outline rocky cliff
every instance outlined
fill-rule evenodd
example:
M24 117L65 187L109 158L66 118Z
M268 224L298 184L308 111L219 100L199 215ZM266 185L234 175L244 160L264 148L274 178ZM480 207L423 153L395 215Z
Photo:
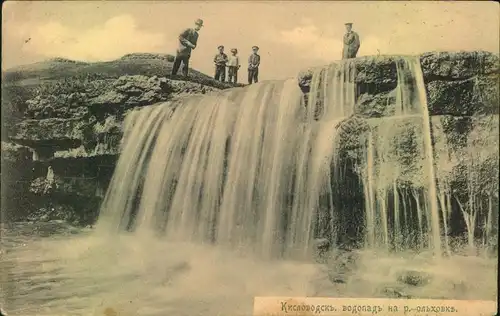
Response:
M186 95L205 94L235 86L219 82L191 68L188 81L180 77L173 78L169 76L174 57L169 55L139 54L129 54L113 62L87 63L57 58L48 61L10 69L3 73L2 84L2 213L7 220L39 219L62 219L81 224L90 224L95 220L100 203L110 180L119 151L119 146L122 135L122 122L127 112L134 108L172 100Z
M217 82L195 71L189 82L163 76L170 66L172 56L130 55L111 63L90 64L59 60L13 71L4 74L3 91L7 92L2 101L2 108L12 119L2 127L8 136L2 144L2 209L10 220L31 217L62 218L84 224L92 223L111 177L119 149L124 115L131 109L172 100L184 95L209 93L231 87ZM495 217L484 215L491 210L498 210L498 181L499 85L498 81L499 61L498 56L485 52L459 52L455 53L427 53L419 56L427 94L427 103L431 119L431 130L440 206L452 217L450 230L455 234L463 233L465 226L463 212L468 213L471 196L480 209L474 225L484 225L487 218L496 222ZM404 167L396 176L401 203L415 203L408 200L423 187L412 171L422 167L415 140L422 132L414 121L419 118L409 117L401 120L389 131L384 129L388 117L395 114L398 79L396 61L402 57L392 56L361 57L355 60L357 93L353 117L343 122L340 138L341 158L353 162L346 170L346 181L337 186L353 187L353 190L337 190L338 200L349 201L342 209L342 221L357 225L364 200L358 166L365 163L359 151L363 139L378 137L390 138L395 159L399 159ZM306 107L311 87L312 69L300 73L298 84L303 92ZM321 97L315 106L319 117L322 113ZM490 223L489 234L495 235L496 226Z
M497 243L499 151L499 56L486 52L437 52L420 55L420 61L426 90L428 111L430 116L431 137L438 202L441 222L446 224L444 235L461 236L469 231L470 238L478 238L484 241ZM397 62L405 57L395 56L357 58L353 61L355 72L354 79L357 90L353 116L344 121L339 143L344 161L353 162L352 166L347 168L355 182L351 186L359 188L365 186L362 182L362 173L368 162L361 149L366 149L367 140L373 147L382 146L389 164L376 164L370 172L388 187L382 194L389 196L389 200L399 200L388 206L389 217L395 209L416 208L415 199L429 182L421 176L424 165L421 149L423 143L422 116L396 117L398 85ZM361 190L352 188L349 196L342 196L338 199L351 201L351 205L343 205L343 227L347 221L353 226L353 238L360 238L359 223L364 215L360 209L365 207L366 197ZM308 107L314 69L307 69L299 75L298 83L304 94L304 105ZM322 98L317 98L314 110L317 120L322 116Z

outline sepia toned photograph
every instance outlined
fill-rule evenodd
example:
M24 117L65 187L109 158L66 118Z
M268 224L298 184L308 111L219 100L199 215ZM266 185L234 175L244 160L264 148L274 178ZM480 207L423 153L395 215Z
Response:
M500 58L500 8L496 1L4 1L2 11L0 274L0 316L154 316L419 315L492 316L497 313L498 279Z

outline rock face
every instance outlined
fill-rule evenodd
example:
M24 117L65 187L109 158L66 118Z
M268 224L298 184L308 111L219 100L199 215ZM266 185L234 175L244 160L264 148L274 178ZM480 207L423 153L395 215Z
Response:
M36 218L51 219L62 219L81 224L91 224L95 219L115 165L122 136L122 122L129 110L193 94L205 94L235 86L217 81L192 69L189 81L164 76L170 69L174 57L170 55L142 54L129 54L114 62L98 63L93 64L60 59L20 67L3 73L2 90L2 113L6 119L2 120L2 197L2 209L8 220ZM51 168L53 175L48 172Z
M461 52L457 53L426 53L419 57L427 96L427 103L430 120L432 148L440 217L447 236L461 236L469 232L469 243L478 238L495 248L498 231L498 202L499 138L499 57L488 52ZM337 139L340 149L339 160L349 165L350 178L358 178L356 186L360 188L367 187L366 169L368 165L374 168L369 171L379 187L388 187L377 193L399 201L387 205L390 222L395 220L391 214L406 207L415 208L415 196L420 196L430 182L420 174L427 167L422 153L425 133L422 116L395 116L398 90L397 63L404 58L396 56L380 57L365 57L352 60L353 78L356 88L356 97L352 116L345 119L340 123L340 134ZM351 200L351 204L342 204L339 227L351 226L343 235L359 240L364 232L359 232L360 222L364 221L364 214L359 214L360 210L365 208L366 198L361 190L357 189L358 193L341 193L337 200ZM308 108L314 69L301 72L298 83L305 96L304 105ZM320 96L316 101L314 112L319 120L322 112L322 100ZM375 153L372 161L367 161L366 154L367 143L371 145Z
M500 114L498 77L499 61L498 56L485 52L462 52L460 53L427 53L420 56L420 61L427 92L429 111L430 115L440 115L469 116L477 114ZM398 80L396 62L403 59L403 57L393 56L380 56L378 57L363 57L353 60L355 73L353 80L357 87L357 98L354 110L355 114L365 117L380 117L393 115L395 110L396 89ZM302 91L307 95L310 90L312 75L315 69L309 69L299 73L298 84Z

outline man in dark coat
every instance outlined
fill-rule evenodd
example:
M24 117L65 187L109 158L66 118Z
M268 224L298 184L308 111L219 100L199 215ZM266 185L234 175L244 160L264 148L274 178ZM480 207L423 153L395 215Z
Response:
M187 77L189 68L189 58L190 60L192 50L196 48L198 37L198 32L203 25L203 20L199 19L195 21L195 28L189 28L182 32L179 36L179 45L172 69L171 73L174 77L177 73L182 62L184 68L182 69L183 75Z
M359 35L356 32L352 31L352 23L347 23L345 24L346 28L346 32L347 31L343 38L343 43L344 43L342 59L356 58L357 53L359 49L360 45Z
M252 82L257 83L258 81L258 77L260 62L260 55L258 54L259 48L258 46L253 46L252 49L253 53L249 56L248 63L248 83L252 85Z

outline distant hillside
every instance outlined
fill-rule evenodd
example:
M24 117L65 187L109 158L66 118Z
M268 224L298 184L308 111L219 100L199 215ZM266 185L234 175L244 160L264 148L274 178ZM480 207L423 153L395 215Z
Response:
M137 53L128 54L116 60L104 62L89 62L75 61L62 58L55 58L44 61L31 64L14 67L3 71L2 76L2 84L31 85L37 85L44 81L49 81L56 80L78 76L95 76L101 79L106 79L117 78L123 75L143 75L150 76L169 77L175 56L165 54ZM194 69L190 69L190 81L197 81L201 82L214 79Z

